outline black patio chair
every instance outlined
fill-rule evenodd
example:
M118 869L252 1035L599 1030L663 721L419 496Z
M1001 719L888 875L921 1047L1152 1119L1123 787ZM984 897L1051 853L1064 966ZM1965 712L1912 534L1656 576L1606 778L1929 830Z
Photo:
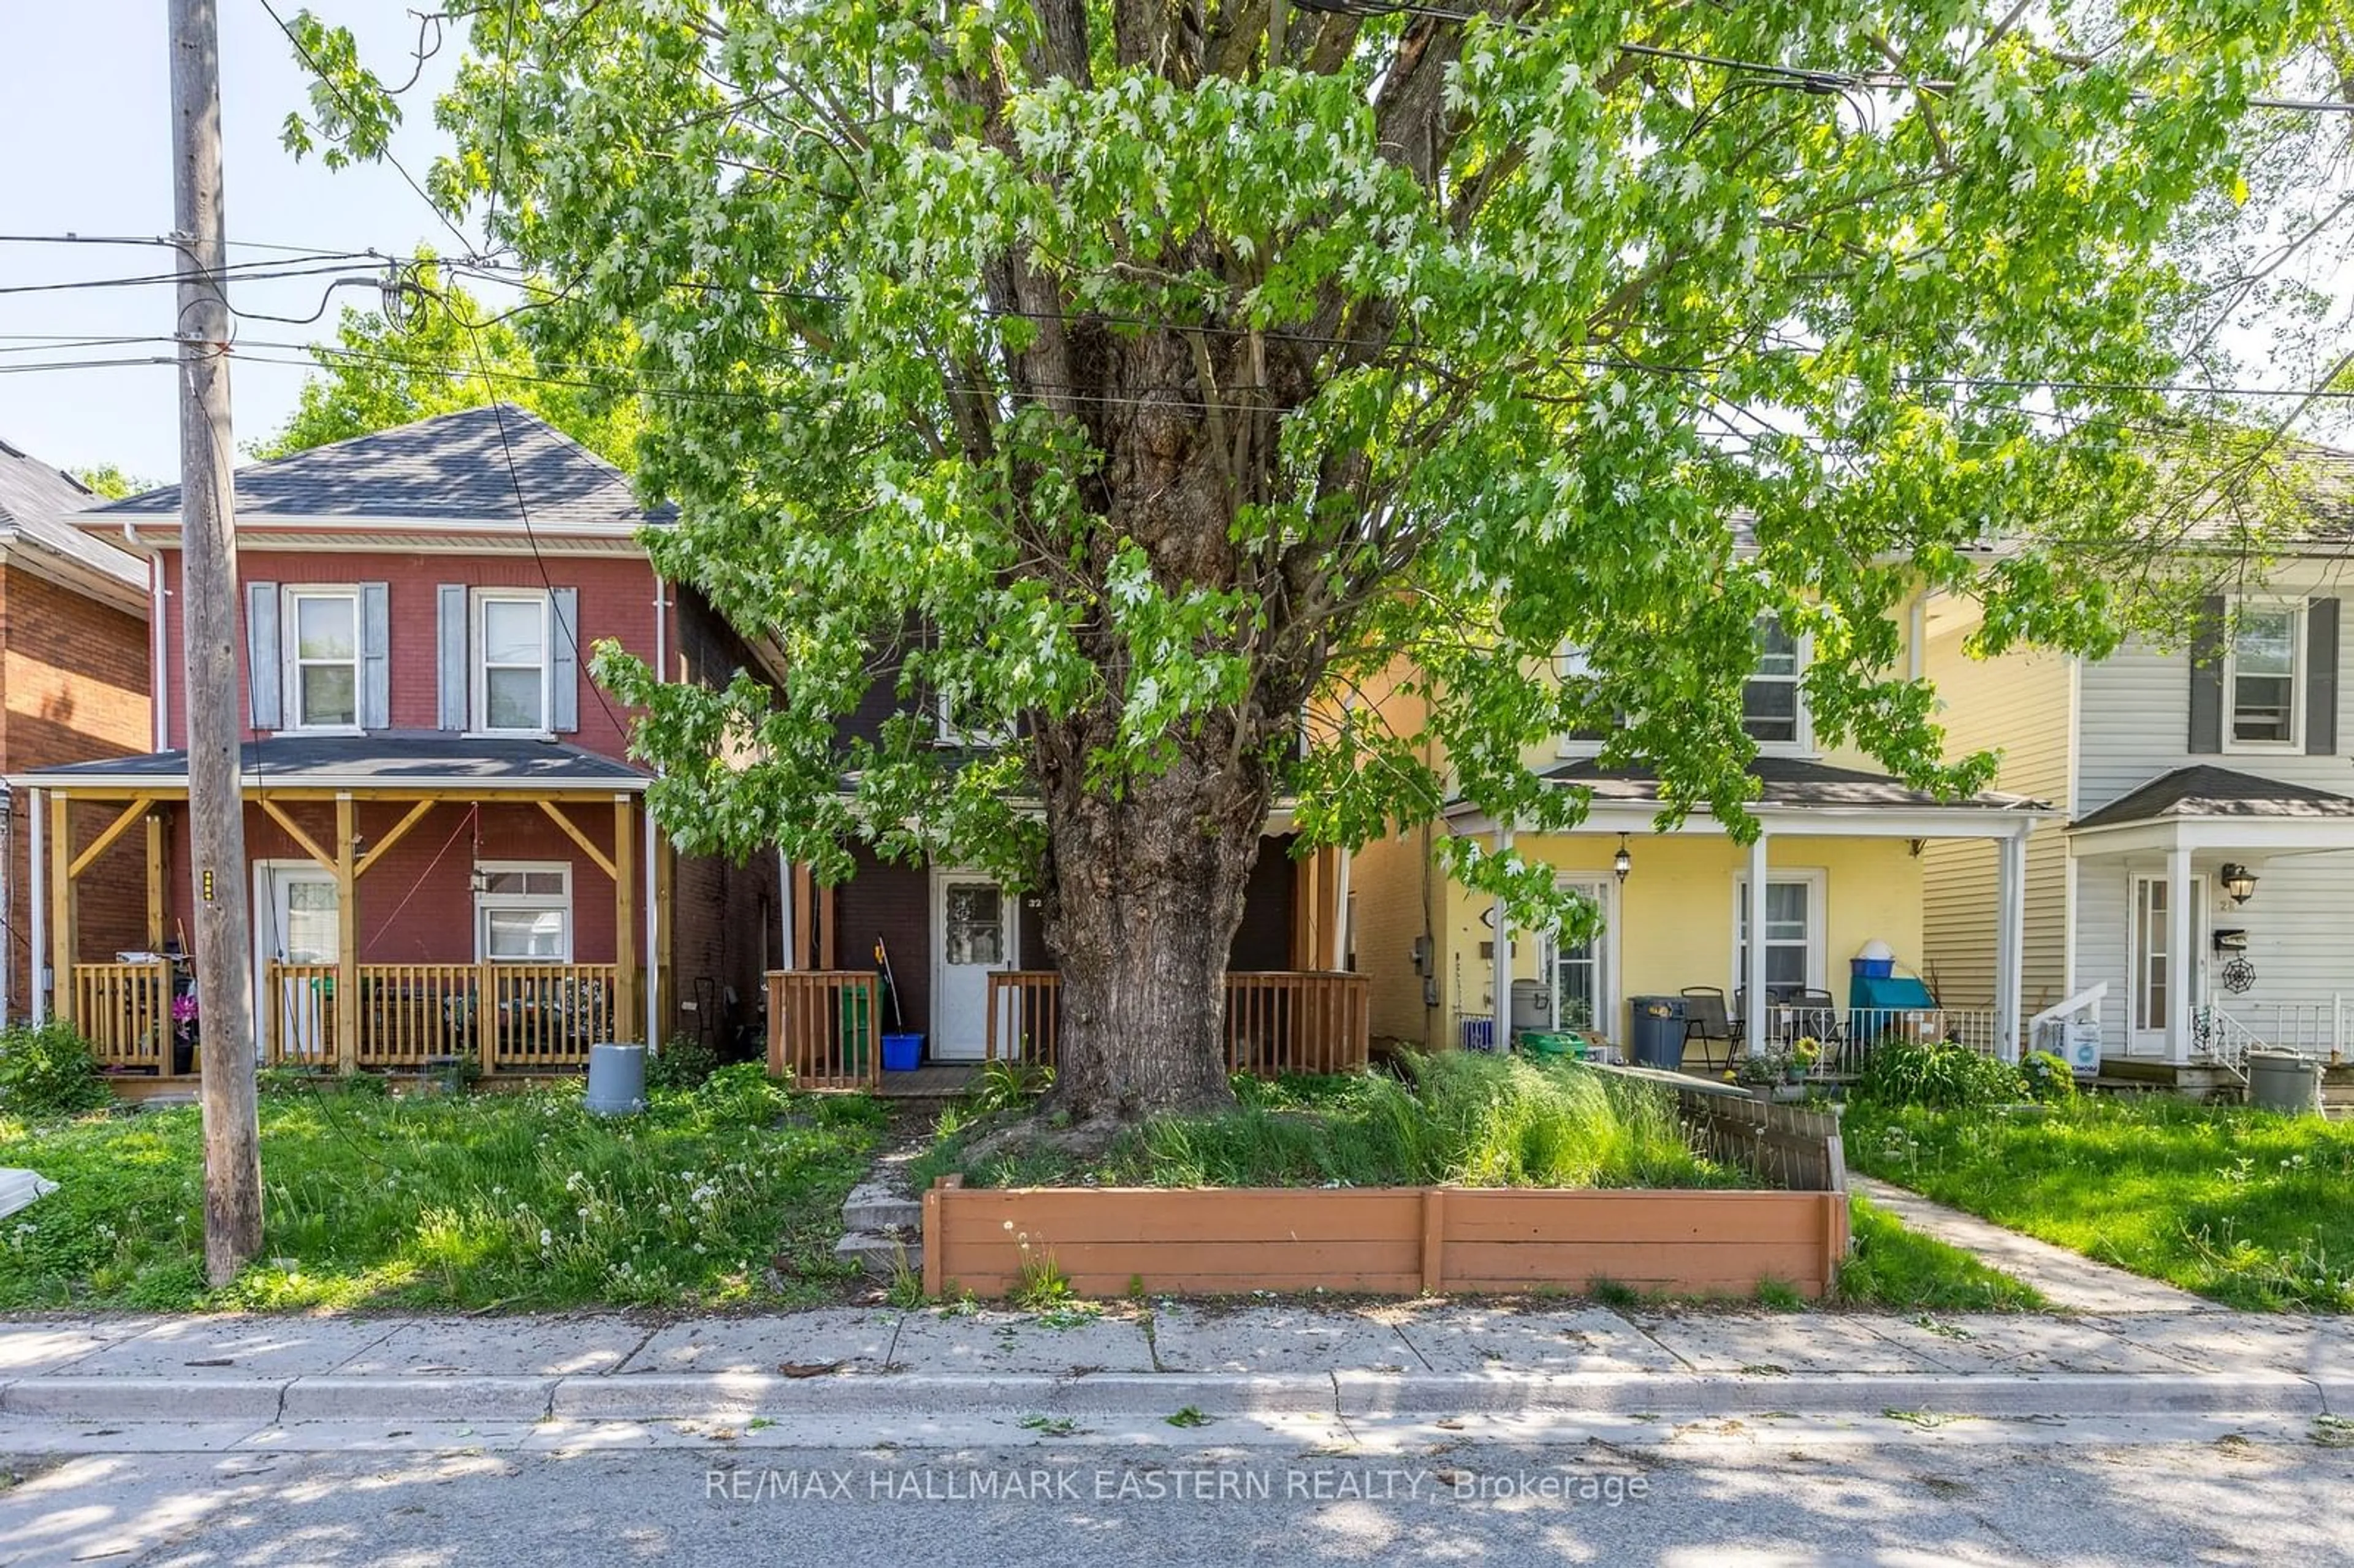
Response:
M1826 1065L1836 1063L1844 1051L1844 1035L1836 999L1827 991L1802 987L1794 991L1786 1003L1787 1039L1791 1042L1809 1036L1822 1047L1822 1062Z
M1716 1071L1731 1067L1737 1043L1743 1038L1743 1023L1727 1011L1725 994L1721 987L1684 987L1681 993L1684 1001L1685 1028L1684 1039L1688 1046L1693 1040L1702 1043L1702 1063ZM1712 1059L1711 1044L1719 1042L1723 1045L1722 1061Z

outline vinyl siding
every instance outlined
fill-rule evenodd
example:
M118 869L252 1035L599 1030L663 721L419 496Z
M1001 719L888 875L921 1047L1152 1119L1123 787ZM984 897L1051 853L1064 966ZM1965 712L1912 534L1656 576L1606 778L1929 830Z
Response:
M1955 630L1929 641L1925 670L1939 695L1949 758L1996 749L2002 758L1993 788L2066 808L2070 791L2071 660L2052 652L2011 653L1991 660L1972 660L1962 652L1966 631ZM1989 841L1942 840L1924 846L1925 974L1942 1001L1956 1006L1991 1005L1995 998L1998 846ZM2029 1014L2061 999L2066 986L2066 840L2060 822L2047 822L2031 832L2028 845L2022 1001Z

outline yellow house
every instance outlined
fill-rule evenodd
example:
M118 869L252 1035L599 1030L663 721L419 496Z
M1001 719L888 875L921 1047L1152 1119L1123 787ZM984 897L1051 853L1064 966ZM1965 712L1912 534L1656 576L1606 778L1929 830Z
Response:
M1357 944L1371 972L1373 1034L1427 1046L1485 1045L1515 1029L1553 1023L1631 1046L1637 999L1659 999L1684 1014L1682 1060L1691 1065L1807 1033L1826 1042L1828 1067L1851 1067L1872 1042L1893 1031L1933 1032L2005 1056L2018 1050L2028 836L2054 813L2036 800L2002 792L1944 800L1873 769L1861 753L1819 749L1810 729L1802 680L1809 648L1769 620L1759 625L1759 664L1744 694L1747 730L1757 742L1756 840L1743 846L1706 814L1660 833L1657 781L1639 772L1601 768L1594 741L1565 737L1527 761L1556 788L1590 790L1590 811L1575 833L1522 837L1458 800L1434 823L1365 847L1352 860ZM1434 854L1439 833L1471 835L1553 867L1557 879L1599 903L1603 928L1590 942L1509 928L1501 905L1449 881ZM1984 932L1989 988L1948 995L1925 984L1925 872L1934 845L1973 843L1992 861L1986 896L1946 916ZM1394 693L1382 711L1399 735L1422 733L1422 714L1414 699ZM1858 957L1875 957L1897 983L1865 990L1850 978ZM1908 617L1908 656L1917 675L1925 641L1919 613Z

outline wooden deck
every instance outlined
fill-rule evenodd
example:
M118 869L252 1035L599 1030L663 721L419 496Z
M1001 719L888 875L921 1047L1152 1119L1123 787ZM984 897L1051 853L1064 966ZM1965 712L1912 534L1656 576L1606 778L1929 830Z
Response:
M980 1063L938 1063L927 1065L907 1072L884 1071L871 1092L884 1099L941 1099L960 1097L970 1092L980 1075Z

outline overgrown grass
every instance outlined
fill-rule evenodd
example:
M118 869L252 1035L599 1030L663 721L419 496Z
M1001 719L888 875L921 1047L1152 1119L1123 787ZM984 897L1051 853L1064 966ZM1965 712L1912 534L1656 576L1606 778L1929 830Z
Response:
M1845 1119L1848 1159L1864 1170L1988 1219L2128 1269L2250 1309L2354 1310L2354 1126L2241 1107L2200 1106L2164 1097L2122 1099L2104 1097L2057 1107L2037 1118L1857 1104Z
M1843 1304L1881 1308L1933 1311L1996 1310L2039 1310L2050 1306L2040 1291L1949 1245L1907 1229L1894 1217L1859 1196L1851 1199L1851 1232L1856 1248L1840 1269L1836 1295Z
M28 1166L60 1183L60 1191L0 1223L0 1308L561 1308L590 1304L783 1305L821 1298L839 1271L830 1256L842 1203L881 1127L881 1108L864 1099L792 1097L749 1066L724 1069L693 1090L656 1090L644 1116L606 1120L583 1111L578 1088L396 1100L362 1087L272 1086L261 1097L261 1153L265 1189L265 1257L221 1292L203 1281L200 1123L195 1107L0 1125L0 1164Z
M1453 1052L1409 1059L1412 1087L1384 1074L1235 1081L1239 1108L1213 1117L1156 1118L1123 1134L1099 1157L1080 1159L1035 1141L984 1160L968 1160L964 1150L991 1121L950 1126L911 1173L920 1183L954 1171L976 1186L1101 1184L1178 1187L1458 1184L1488 1187L1735 1187L1755 1184L1749 1173L1695 1154L1678 1119L1671 1096L1567 1063L1542 1065L1517 1058Z

